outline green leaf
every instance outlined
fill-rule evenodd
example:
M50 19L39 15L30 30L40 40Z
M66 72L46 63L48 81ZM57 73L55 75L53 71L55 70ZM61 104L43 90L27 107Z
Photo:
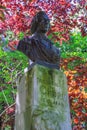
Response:
M85 88L84 89L85 93L87 93L87 87Z

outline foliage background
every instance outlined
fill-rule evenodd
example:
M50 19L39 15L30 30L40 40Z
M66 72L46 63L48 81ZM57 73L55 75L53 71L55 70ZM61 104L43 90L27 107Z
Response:
M63 70L67 77L68 84L68 88L70 104L72 121L72 126L73 130L86 130L87 128L87 15L86 10L87 12L87 0L42 0L1 0L0 3L0 105L0 128L8 130L10 129L13 130L14 128L15 106L16 89L17 89L16 83L16 79L24 73L24 68L28 66L28 60L26 56L25 56L21 53L17 51L12 51L16 43L15 40L19 40L23 38L23 37L27 35L31 35L29 30L32 17L40 10L45 10L46 12L49 16L52 21L51 26L52 24L51 29L48 34L49 34L49 38L55 43L54 45L61 48L61 69ZM76 31L72 33L71 33L74 28Z
M87 127L86 121L87 117L87 74L87 36L83 37L82 37L80 33L77 33L75 32L70 36L70 40L66 42L62 42L62 47L58 41L56 44L53 44L61 49L61 69L63 70L67 77L68 81L68 86L69 94L70 106L71 110L72 124L73 130L77 129L81 130L83 129L85 130ZM28 59L25 55L20 52L16 51L9 51L7 52L3 51L3 48L0 48L0 105L0 111L2 119L4 123L1 124L5 125L2 127L12 127L13 124L14 126L14 119L12 115L14 115L15 105L16 90L17 88L16 83L16 79L24 73L24 67L25 69L28 65ZM23 33L20 33L19 38L20 39L24 37ZM9 33L7 39L6 37L6 42L8 42L7 40L9 36ZM49 35L49 39L51 39L51 35Z

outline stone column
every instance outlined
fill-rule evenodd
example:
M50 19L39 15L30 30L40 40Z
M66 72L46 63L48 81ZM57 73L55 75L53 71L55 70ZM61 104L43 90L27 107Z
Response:
M24 76L19 79L18 84L18 89L16 101L16 107L15 126L15 130L71 130L71 126L70 113L68 97L67 88L67 82L66 77L62 71L54 69L50 69L39 65L35 65L35 66L24 74Z

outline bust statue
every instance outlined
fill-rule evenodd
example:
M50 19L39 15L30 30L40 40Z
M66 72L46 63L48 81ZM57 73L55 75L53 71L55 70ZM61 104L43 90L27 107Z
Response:
M60 52L59 48L56 48L51 41L51 39L50 41L46 35L46 32L49 30L50 26L50 21L47 15L44 11L41 11L37 13L34 17L31 23L31 30L32 36L23 38L23 39L19 41L17 48L17 50L21 51L22 52L32 61L38 64L40 64L46 66L50 68L54 68L59 69L60 67Z

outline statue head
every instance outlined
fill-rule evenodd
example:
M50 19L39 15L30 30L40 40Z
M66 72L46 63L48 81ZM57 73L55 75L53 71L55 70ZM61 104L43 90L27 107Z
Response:
M40 32L45 33L49 30L50 26L50 20L47 15L44 11L41 11L37 13L34 17L31 23L31 32L32 34L36 32L36 31Z

